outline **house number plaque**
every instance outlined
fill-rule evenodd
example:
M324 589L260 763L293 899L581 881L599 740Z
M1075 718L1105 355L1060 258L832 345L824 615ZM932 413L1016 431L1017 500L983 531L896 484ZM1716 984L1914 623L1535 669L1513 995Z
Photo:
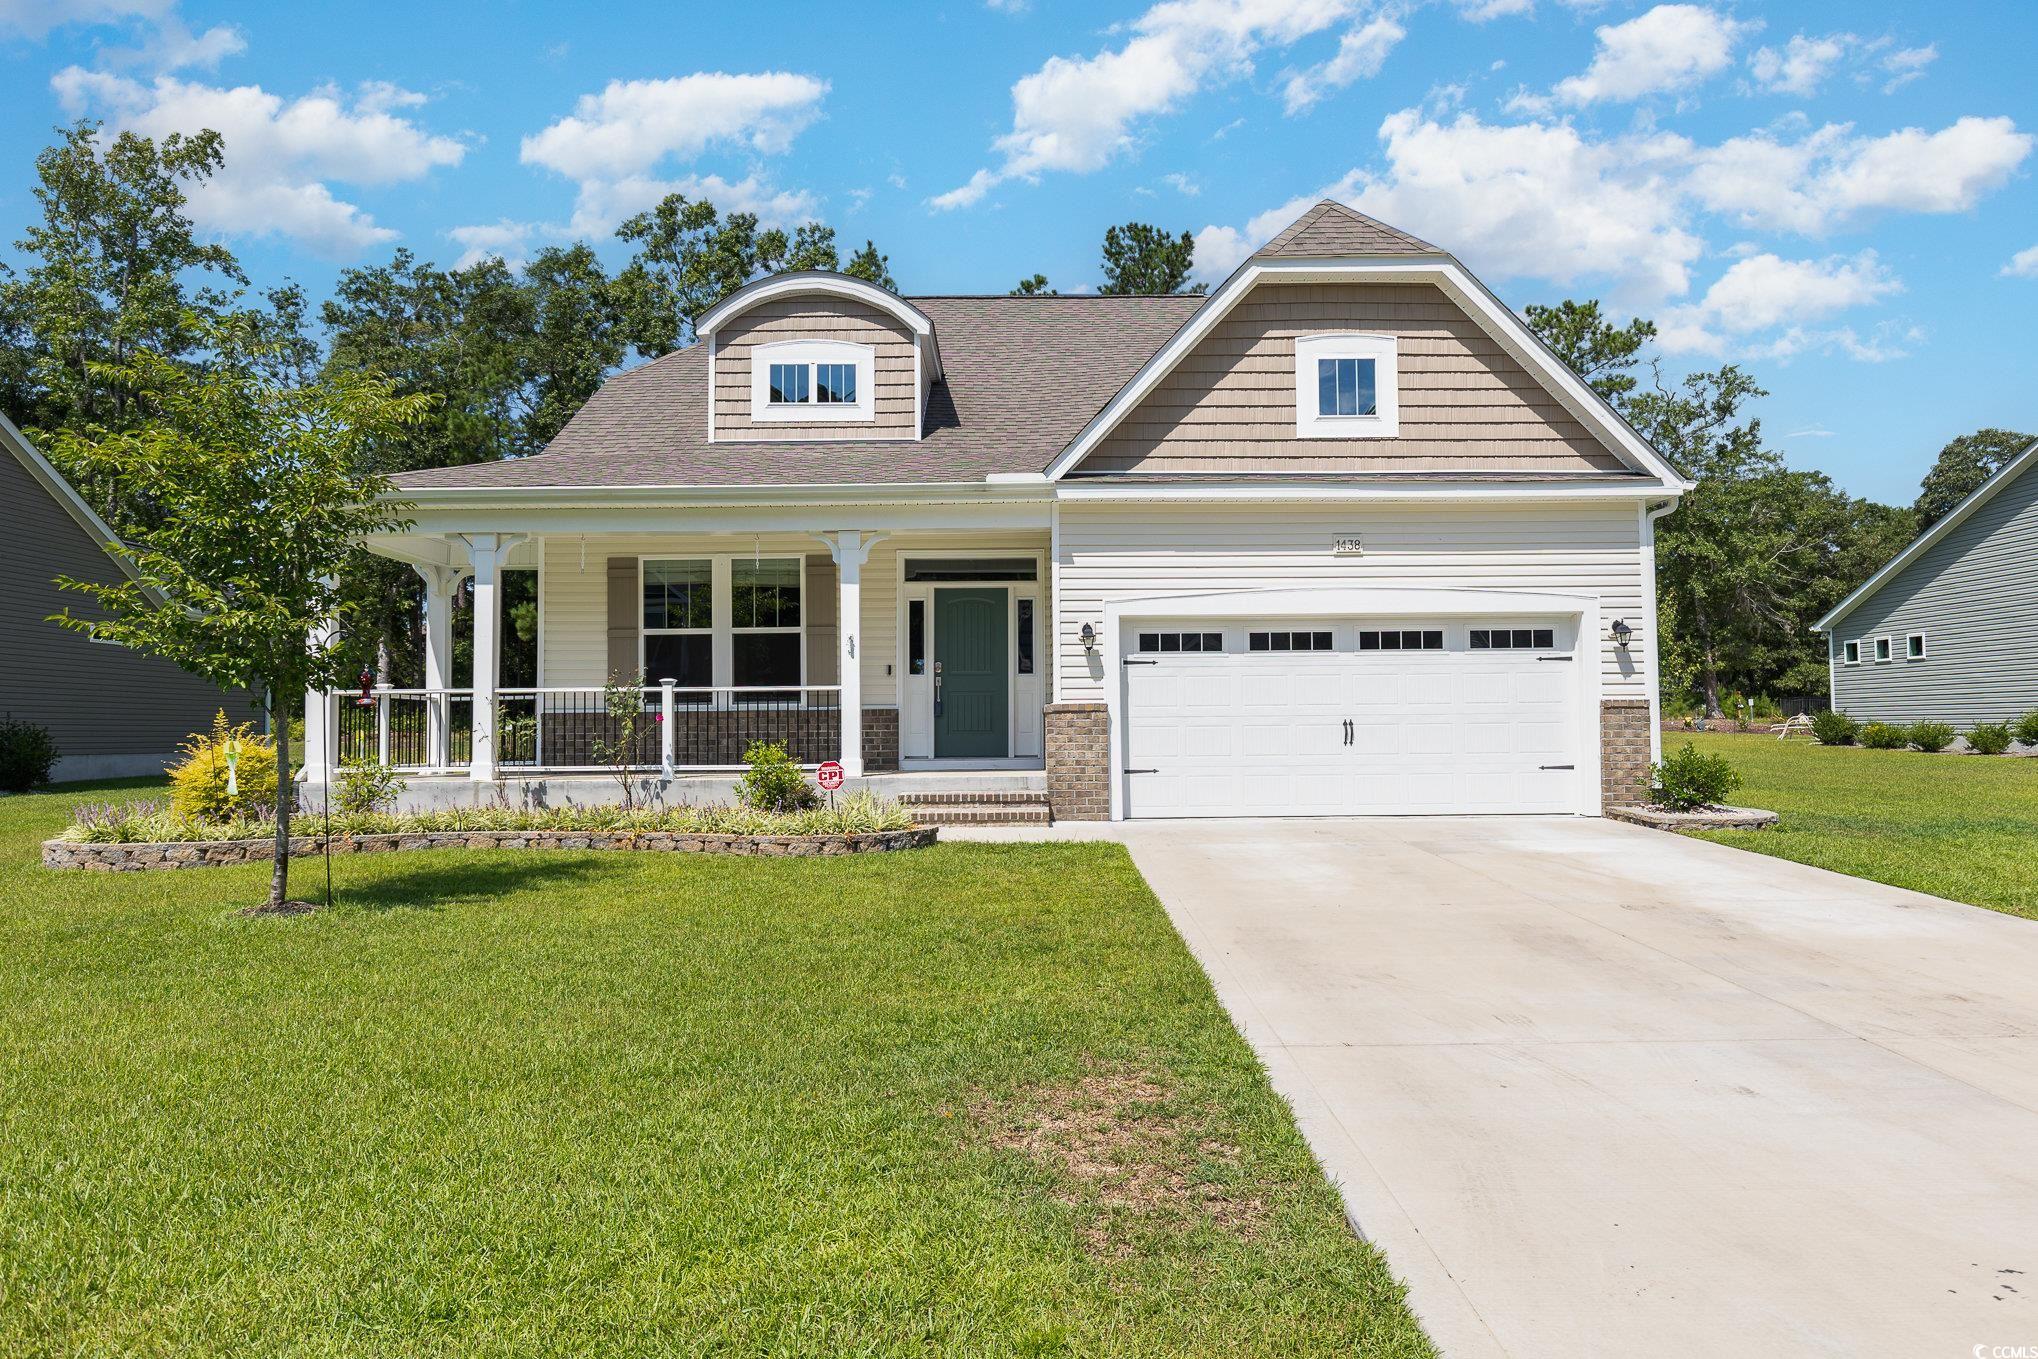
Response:
M1361 536L1356 535L1340 536L1333 539L1332 546L1333 555L1346 556L1362 555L1363 549Z

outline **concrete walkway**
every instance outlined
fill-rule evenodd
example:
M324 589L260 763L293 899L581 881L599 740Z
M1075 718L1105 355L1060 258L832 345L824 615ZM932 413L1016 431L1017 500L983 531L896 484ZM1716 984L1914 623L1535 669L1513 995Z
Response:
M1357 1227L1384 1249L1430 1333L1449 1356L1964 1356L2038 1342L2038 924L1665 833L1588 820L1412 820L1153 823L1055 830L1124 840L1341 1188Z

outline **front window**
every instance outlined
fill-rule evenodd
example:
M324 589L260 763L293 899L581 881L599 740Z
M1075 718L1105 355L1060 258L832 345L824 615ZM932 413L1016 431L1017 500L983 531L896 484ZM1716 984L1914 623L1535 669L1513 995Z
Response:
M1345 358L1327 358L1318 360L1318 415L1323 416L1371 416L1376 414L1376 362L1371 359Z
M707 688L712 684L713 656L712 564L707 559L648 561L643 564L643 659L645 680L653 685L670 679L680 688Z
M740 689L800 685L802 676L801 620L802 560L796 557L733 561L731 571L732 683Z
M775 405L800 404L808 401L810 389L810 366L805 364L772 364L769 369L770 401Z
M815 401L828 404L855 404L857 388L857 370L854 364L819 364L814 367L814 385Z

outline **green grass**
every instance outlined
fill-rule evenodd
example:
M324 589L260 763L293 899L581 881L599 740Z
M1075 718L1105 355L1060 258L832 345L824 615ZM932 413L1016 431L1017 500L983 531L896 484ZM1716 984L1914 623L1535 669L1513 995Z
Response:
M0 1355L1418 1355L1430 1352L1381 1259L1354 1236L1281 1104L1122 850L1104 845L966 845L840 860L447 852L336 860L337 908L291 919L240 917L265 884L265 867L122 875L48 872L33 864L37 847L92 788L0 800ZM1254 1210L1244 1229L1189 1199L1142 1211L1054 1160L1003 1147L972 1106L1027 1101L1096 1070L1150 1072L1167 1097L1121 1119L1158 1169ZM323 893L316 861L296 866L297 895Z
M1726 754L1746 781L1730 801L1783 813L1780 828L1761 832L1706 832L1707 839L2030 918L2038 918L2038 759L1869 750L1856 747L1818 747L1799 737L1786 742L1772 736L1704 733L1688 737L1665 733L1667 749L1689 739L1702 751Z

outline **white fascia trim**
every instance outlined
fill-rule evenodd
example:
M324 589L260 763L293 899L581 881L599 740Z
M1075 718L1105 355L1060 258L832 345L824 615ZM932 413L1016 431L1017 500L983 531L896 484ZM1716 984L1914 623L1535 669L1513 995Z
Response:
M101 548L131 581L143 585L149 597L161 602L160 596L144 584L134 566L121 552L121 539L4 413L0 413L0 442L6 445L31 476Z
M1684 493L1694 485L1675 471L1640 435L1528 330L1525 324L1450 256L1409 259L1352 258L1325 260L1271 260L1243 265L1125 385L1048 468L1048 477L1058 480L1078 464L1248 292L1264 278L1283 275L1333 275L1352 280L1383 276L1435 283L1533 374L1575 415L1656 480L1655 492Z
M1828 632L1844 616L1875 593L1895 575L1949 534L2004 487L2008 485L2038 460L2038 443L2034 443L1973 492L1812 625L1814 631Z
M791 295L818 294L842 297L859 301L890 314L927 342L926 349L933 376L938 379L943 369L931 319L914 305L890 291L852 276L826 271L799 271L769 276L739 288L702 314L693 327L697 337L712 337L728 320L763 302Z
M1067 501L1214 503L1333 503L1359 501L1426 501L1493 502L1598 500L1617 501L1659 501L1665 497L1665 487L1650 481L1633 486L1548 483L1503 484L1483 483L1403 483L1371 485L1356 481L1329 485L1270 485L1229 483L1085 486L1064 481L1055 484L1056 498Z

